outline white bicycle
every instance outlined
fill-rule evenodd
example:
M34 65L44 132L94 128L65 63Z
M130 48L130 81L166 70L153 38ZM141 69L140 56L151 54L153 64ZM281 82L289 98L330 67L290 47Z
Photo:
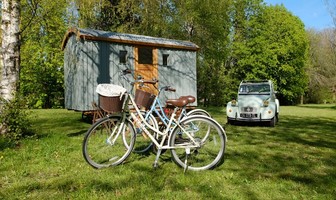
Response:
M186 170L195 170L193 171L213 169L223 163L226 144L226 135L224 130L217 121L207 116L197 115L193 115L186 117L179 121L175 118L177 110L187 105L190 102L184 98L169 101L175 108L166 127L161 130L149 123L136 105L131 91L124 93L124 100L120 113L109 115L101 119L92 125L87 132L84 138L82 149L85 160L93 167L98 169L118 165L124 162L131 153L134 147L136 139L136 128L140 128L143 132L153 143L156 147L157 151L156 157L153 166L157 168L159 158L162 150L170 150L174 162ZM146 83L155 83L152 81L138 80ZM156 138L160 135L160 140Z

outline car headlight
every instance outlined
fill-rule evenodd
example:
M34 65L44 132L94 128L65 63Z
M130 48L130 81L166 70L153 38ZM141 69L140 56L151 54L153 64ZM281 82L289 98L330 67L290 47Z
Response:
M264 100L266 101L263 101L263 106L266 107L269 105L269 101L268 100Z
M237 105L237 101L236 100L232 100L231 103L232 106L236 106Z

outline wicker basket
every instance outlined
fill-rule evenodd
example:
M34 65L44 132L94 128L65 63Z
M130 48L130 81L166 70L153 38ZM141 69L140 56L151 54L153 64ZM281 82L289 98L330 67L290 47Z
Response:
M147 92L137 89L135 95L135 102L137 106L141 108L144 107L147 111L150 108L155 98L155 95L151 94L152 93Z
M124 100L124 95L120 100L120 96L112 97L108 97L100 95L99 96L99 107L106 112L111 113L121 112Z

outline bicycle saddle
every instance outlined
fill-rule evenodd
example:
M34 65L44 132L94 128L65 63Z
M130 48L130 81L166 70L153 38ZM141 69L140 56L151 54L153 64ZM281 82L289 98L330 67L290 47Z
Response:
M177 99L169 99L165 102L169 105L171 105L177 107L182 107L186 106L189 102L186 98L182 98Z
M178 99L182 99L183 98L188 100L188 103L192 103L196 101L194 100L196 100L194 96L189 95L187 96L182 96Z

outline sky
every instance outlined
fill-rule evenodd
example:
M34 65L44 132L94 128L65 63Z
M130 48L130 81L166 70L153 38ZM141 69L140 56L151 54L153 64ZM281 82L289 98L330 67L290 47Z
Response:
M318 30L323 30L321 29L327 28L334 27L333 19L332 18L329 11L327 10L329 9L325 3L325 0L264 0L268 5L271 4L271 5L282 4L291 12L295 15L299 17L304 23L306 28L314 28ZM336 0L329 0L332 1L336 1Z

